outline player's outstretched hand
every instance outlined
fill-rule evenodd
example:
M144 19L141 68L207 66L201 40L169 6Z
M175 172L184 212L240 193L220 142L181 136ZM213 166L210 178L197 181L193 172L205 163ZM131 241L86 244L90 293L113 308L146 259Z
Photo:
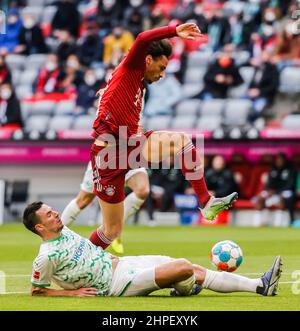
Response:
M178 25L176 28L176 32L178 36L185 39L189 39L193 40L197 38L202 36L201 32L198 26L194 23L183 23L185 24Z
M74 290L73 294L75 295L73 296L83 297L92 296L96 296L97 294L97 289L95 288L79 288L81 289Z

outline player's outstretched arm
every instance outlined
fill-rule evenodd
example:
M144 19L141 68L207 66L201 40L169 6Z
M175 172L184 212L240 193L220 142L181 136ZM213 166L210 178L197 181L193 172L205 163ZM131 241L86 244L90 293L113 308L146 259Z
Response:
M185 39L189 39L193 40L202 36L201 32L198 26L194 23L183 23L185 24L178 25L176 28L176 32L178 36Z
M32 286L31 289L31 295L34 296L58 296L79 297L85 297L96 296L97 294L97 289L93 288L83 288L72 290L61 290L49 289L45 287L39 286Z

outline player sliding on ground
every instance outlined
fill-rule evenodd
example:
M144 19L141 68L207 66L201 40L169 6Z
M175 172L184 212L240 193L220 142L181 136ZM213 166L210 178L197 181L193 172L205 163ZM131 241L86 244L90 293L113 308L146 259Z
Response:
M145 168L139 168L137 169L133 169L127 172L125 176L125 185L129 187L132 191L124 200L124 223L126 224L127 220L135 214L141 207L148 196L150 191L149 178ZM93 192L93 178L91 161L89 162L85 172L83 180L80 186L80 191L75 199L71 200L62 212L61 218L64 225L68 226L73 222L74 222L81 212L94 200L95 196ZM124 246L120 237L112 241L111 247L116 254L124 254Z
M171 293L184 296L198 294L202 288L218 292L249 292L256 293L266 296L272 296L276 294L282 266L281 258L277 256L269 271L260 278L252 279L235 274L224 272L215 272L190 262L185 259L176 259L166 256L152 255L123 257L119 258L112 255L64 226L58 213L49 206L40 202L34 202L25 209L23 217L23 222L27 229L40 236L43 241L38 255L33 264L31 295L63 296L144 296L163 288L172 288ZM48 288L53 281L63 289L61 290Z
M95 140L91 149L91 160L93 168L94 192L98 198L103 217L103 224L88 238L96 245L106 249L114 239L119 237L122 231L124 214L124 182L126 173L133 168L161 162L167 159L172 159L179 164L184 176L190 183L197 195L203 217L208 220L212 220L223 210L228 209L237 198L236 192L222 198L215 198L209 194L203 175L203 165L200 158L200 152L196 149L188 135L177 132L141 131L139 124L145 85L157 81L164 76L172 50L171 43L164 38L180 37L187 39L193 39L203 36L195 23L187 23L176 26L169 26L146 31L139 34L131 49L114 71L111 78L102 92L98 110L98 115L93 126L93 136ZM130 159L133 151L140 160L140 164L133 164Z

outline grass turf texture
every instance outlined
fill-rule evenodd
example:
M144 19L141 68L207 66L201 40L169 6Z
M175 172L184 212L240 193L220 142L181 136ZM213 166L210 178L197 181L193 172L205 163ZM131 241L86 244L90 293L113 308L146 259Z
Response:
M124 232L123 238L127 255L162 254L174 257L183 257L209 268L213 268L209 261L209 253L212 246L218 241L228 239L235 241L241 246L244 254L244 261L236 272L253 278L258 277L272 265L275 256L281 254L284 264L278 296L272 297L264 297L250 293L238 293L220 294L207 290L203 290L200 295L192 297L169 297L169 290L163 290L157 291L147 297L118 298L102 297L88 298L32 297L28 294L10 294L0 295L0 311L19 310L48 310L129 311L133 310L154 311L161 311L242 310L300 310L300 271L296 279L292 274L295 270L300 270L300 232L299 229L284 228L260 228L204 227L162 227L152 228L128 226ZM40 238L26 230L23 226L14 224L0 227L0 270L6 274L6 292L25 292L30 288L30 278L32 262L37 255L40 243ZM90 234L93 228L75 225L71 228L86 237Z

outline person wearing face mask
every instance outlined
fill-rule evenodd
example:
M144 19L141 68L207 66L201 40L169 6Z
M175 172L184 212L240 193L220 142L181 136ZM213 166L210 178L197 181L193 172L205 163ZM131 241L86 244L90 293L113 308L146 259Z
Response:
M40 96L42 96L46 94L53 93L58 91L59 84L59 80L60 72L58 58L56 54L49 54L47 60L45 64L40 70L36 81L34 85L34 89L35 95Z
M124 13L123 26L127 28L134 36L135 37L142 31L143 31L147 20L148 20L150 13L149 8L145 2L146 1L140 0L129 0L129 5L126 9Z
M13 92L12 86L6 83L1 85L0 90L0 128L9 128L16 129L22 127L23 123L21 115L21 111L19 101L16 96Z
M18 10L16 9L10 9L7 15L6 33L4 34L0 34L0 51L2 54L9 53L13 53L18 44L18 40L20 32L22 27L22 23L20 19Z
M20 33L19 38L19 44L15 51L18 53L26 55L35 54L47 53L48 50L45 41L43 34L41 29L37 23L35 17L29 13L25 13L23 17L23 26Z
M59 91L63 93L72 93L72 92L76 93L76 90L78 87L83 81L83 73L81 69L81 64L77 55L70 55L67 59L65 65L64 70L60 76L59 77L60 83L59 87Z
M86 34L78 41L78 55L82 64L88 67L93 63L98 63L103 61L103 42L102 38L98 34L99 29L97 22L93 21L89 21L91 22L87 22L86 30Z
M226 98L229 88L237 86L243 83L243 79L240 74L238 69L233 60L231 56L225 52L223 52L216 61L211 64L208 69L204 77L204 88L199 95L201 99L222 98Z
M77 90L76 109L76 113L79 114L88 113L91 108L95 111L97 103L97 101L96 94L99 88L103 83L97 79L95 71L92 69L88 69L85 73L83 82L80 84Z
M131 46L133 45L134 39L133 35L128 31L124 30L123 26L117 26L113 28L112 33L105 38L104 43L104 48L103 61L105 65L111 64L115 65L119 62L119 58L123 55L127 53Z
M109 34L115 26L120 25L121 22L123 17L123 11L124 9L121 1L113 0L99 0L98 2L98 6L96 18L98 23L100 27L100 32L102 37L103 37Z
M74 39L68 30L60 30L56 32L57 42L58 42L57 47L55 52L58 56L60 63L64 64L68 57L72 54L77 54L77 46Z

